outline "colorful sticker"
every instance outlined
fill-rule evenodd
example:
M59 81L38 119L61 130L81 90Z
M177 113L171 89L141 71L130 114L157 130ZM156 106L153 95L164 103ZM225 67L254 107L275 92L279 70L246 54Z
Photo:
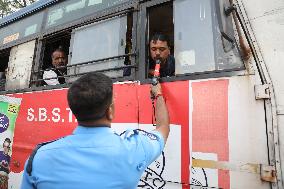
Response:
M22 99L5 96L0 95L0 141L1 145L0 154L0 189L8 189L8 176L10 172L10 162L12 151L11 153L14 132L16 119L18 114L21 100Z

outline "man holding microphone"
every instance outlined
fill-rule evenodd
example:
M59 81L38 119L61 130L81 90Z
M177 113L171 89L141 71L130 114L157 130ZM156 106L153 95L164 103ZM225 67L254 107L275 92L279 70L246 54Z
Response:
M169 126L170 122L167 108L163 96L162 89L159 83L154 86L152 85L150 91L153 97L156 101L156 129L148 133L135 130L128 130L123 138L115 133L111 130L111 123L114 118L115 112L115 106L113 100L113 87L111 79L104 75L99 73L90 73L83 76L74 82L69 89L67 97L70 108L78 121L78 125L72 134L56 141L38 146L32 154L26 164L21 187L23 189L78 189L87 189L91 188L106 189L132 189L136 188L140 178L145 169L162 153L170 131Z

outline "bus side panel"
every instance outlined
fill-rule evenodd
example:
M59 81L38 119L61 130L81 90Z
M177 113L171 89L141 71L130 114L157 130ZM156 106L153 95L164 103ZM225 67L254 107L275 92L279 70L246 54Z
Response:
M265 73L268 74L267 78L269 84L272 84L273 88L272 102L273 101L277 102L276 103L273 108L276 108L275 112L277 117L277 122L275 119L277 126L274 125L274 127L278 128L278 136L274 136L279 138L279 147L277 144L275 145L276 151L276 156L280 155L280 161L278 156L277 159L278 175L279 183L279 187L284 186L284 140L284 93L283 74L284 66L283 62L284 56L284 47L283 43L284 39L284 8L284 1L276 1L278 0L270 1L242 0L241 2L245 9L247 14L250 25L252 29L255 40L255 46L258 47L260 60L262 60L264 69L267 69ZM280 168L283 171L280 174Z
M238 164L268 164L267 159L268 157L264 105L262 101L255 101L254 90L254 76L231 77L230 78L195 81L180 81L162 84L163 89L170 115L171 121L171 133L164 152L160 158L145 171L149 174L144 174L142 179L144 187L154 187L154 183L157 179L160 187L171 188L189 188L189 183L192 185L201 185L209 187L232 188L270 188L269 183L262 183L259 173L248 170L241 171ZM142 85L139 89L139 128L150 130L154 127L151 127L153 111L149 111L151 106L151 101L149 95L149 85ZM223 167L209 168L202 160L210 160ZM192 164L193 159L196 161L201 160L198 164ZM159 170L159 165L164 165L163 171Z
M212 160L218 162L226 162L236 165L240 162L249 163L260 163L267 164L267 152L265 126L265 121L259 117L264 117L263 101L255 101L252 83L247 77L237 77L239 78L220 79L196 81L179 81L162 84L164 94L171 118L171 132L163 154L152 164L146 170L139 184L139 188L151 187L156 188L160 187L174 189L189 188L189 184L226 188L247 188L251 186L259 188L267 188L268 184L261 183L259 175L255 174L208 168L203 164L194 167L191 160ZM17 120L15 130L10 178L10 183L14 188L19 186L24 163L36 143L60 137L71 133L76 124L75 120L68 108L66 97L66 89L20 94L14 96L23 98L19 116ZM148 130L153 130L152 119L153 114L149 91L150 84L140 85L132 83L129 84L114 84L114 99L116 107L116 117L112 126L119 133L128 128L138 128ZM15 162L19 162L19 168Z
M11 166L11 171L18 173L23 170L24 164L29 155L36 144L46 141L53 140L71 133L75 126L76 125L75 120L70 111L67 104L66 95L66 89L60 89L62 90L57 90L36 92L20 94L14 96L22 99L19 115L17 119L15 131L14 136L14 140L12 158L12 162L16 161L20 163L20 166Z
M34 40L29 42L16 46L11 49L9 60L8 71L6 81L6 90L15 89L19 89L28 88L29 86L30 77L33 60L34 56L35 48L36 41Z
M252 76L231 77L229 84L229 139L230 151L229 155L230 163L237 165L257 165L261 164L265 165L269 165L268 159L267 136L265 112L263 100L255 100L254 84L257 82L257 76L251 75ZM271 188L270 183L261 181L260 173L254 171L243 170L245 171L236 170L232 170L230 174L231 180L231 188L238 188L236 189L249 188L266 189ZM253 170L253 166L247 166L252 170Z
M39 143L56 139L66 135L70 134L76 125L75 120L69 110L67 109L68 107L66 99L66 89L60 89L62 90L43 91L12 95L22 99L19 114L16 122L14 134L14 141L12 147L12 157L10 165L11 171L9 175L9 187L16 188L20 188L21 179L24 166L25 162L29 156L34 147Z
M161 187L174 189L179 188L188 188L189 182L189 165L190 161L189 146L189 135L190 137L189 128L189 81L177 81L179 82L162 83L163 94L170 114L170 127L171 131L166 145L163 154L159 157L157 161L150 165L147 169L142 178L143 183L141 188L161 188ZM154 112L151 108L152 106L149 91L151 85L141 85L139 89L139 129L150 130L154 128L152 124L152 117ZM160 184L156 187L156 181Z
M193 82L185 81L181 81L162 84L163 91L170 114L171 132L163 154L157 161L148 168L142 178L143 184L142 186L156 188L162 187L167 188L189 188L189 185L201 185L209 187L215 187L230 188L230 180L229 171L215 170L195 167L191 169L191 158L197 159L221 161L229 161L228 121L228 89L229 79ZM149 85L142 85L139 89L139 128L146 129L151 129L153 111L150 111L151 103L149 95ZM158 165L164 165L162 173ZM155 187L157 179L160 186Z
M229 161L229 152L228 129L228 90L229 80L225 79L219 79L221 80L195 81L191 82L192 114L192 153L192 158L197 159L219 161ZM230 188L230 178L229 171L192 167L191 174L192 172L191 182L196 185L201 185L211 187Z
M262 100L255 100L254 86L255 80L255 76L240 76L228 78L197 81L192 81L191 86L190 98L193 103L190 107L192 107L192 127L192 159L211 160L215 166L206 164L206 162L199 162L197 166L193 165L191 172L191 183L199 184L210 187L231 188L241 189L244 188L251 188L266 189L270 188L270 184L266 182L261 181L260 173L254 170L254 166L258 166L259 164L268 165L268 156L266 128L264 104Z

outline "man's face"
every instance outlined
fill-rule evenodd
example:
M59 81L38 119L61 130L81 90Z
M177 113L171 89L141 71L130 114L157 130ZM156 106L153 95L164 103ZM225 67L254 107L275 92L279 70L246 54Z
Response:
M66 57L64 53L59 51L55 51L54 53L53 51L52 58L52 63L55 68L57 68L61 66L66 66Z
M154 60L160 59L162 63L164 63L170 54L170 50L166 41L159 41L161 40L153 41L153 39L150 43L150 50L151 58Z
M3 143L3 145L4 153L7 154L9 153L10 147L10 143L6 141Z

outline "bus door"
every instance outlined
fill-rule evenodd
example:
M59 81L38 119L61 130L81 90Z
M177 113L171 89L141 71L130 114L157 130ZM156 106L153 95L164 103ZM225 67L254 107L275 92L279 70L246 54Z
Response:
M168 35L172 55L175 57L175 76L161 78L164 94L170 115L171 125L171 132L162 156L145 171L139 187L164 188L198 188L202 187L215 188L256 188L267 189L271 187L270 183L262 181L258 167L269 165L269 158L267 133L266 116L263 100L256 100L254 87L261 84L260 77L256 69L250 70L249 65L256 64L251 57L249 60L240 55L244 53L238 42L243 33L236 31L236 25L231 16L227 17L223 14L224 1L200 0L155 0L157 1L146 2L141 5L141 42L139 62L139 68L144 72L139 75L145 78L145 84L141 85L138 92L139 100L139 128L146 129L153 129L153 112L147 108L152 106L148 92L151 80L148 75L149 43L153 34L160 33Z

